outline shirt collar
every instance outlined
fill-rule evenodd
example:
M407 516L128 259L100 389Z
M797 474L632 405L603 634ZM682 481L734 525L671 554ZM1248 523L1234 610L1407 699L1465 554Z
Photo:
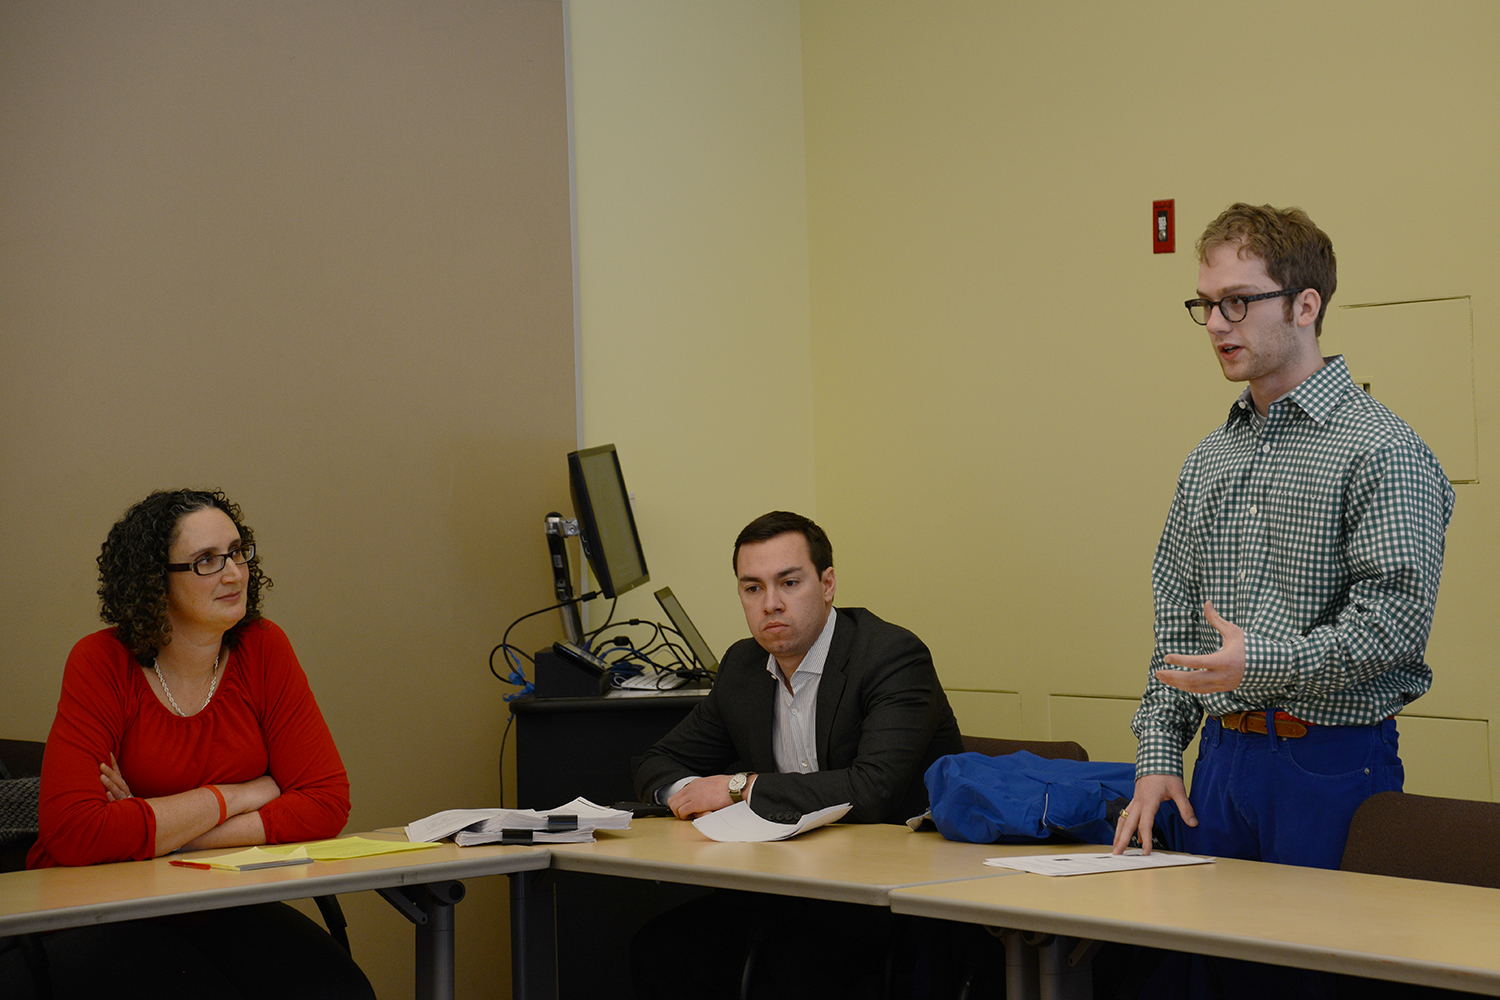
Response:
M830 607L827 619L818 637L803 658L793 676L802 674L819 675L823 673L830 650L837 617L836 611ZM782 679L780 668L773 655L768 654L767 671L780 684Z
M1324 365L1292 390L1268 405L1268 409L1284 399L1293 402L1317 424L1325 426L1337 405L1342 401L1353 384L1342 354L1324 358ZM1250 421L1254 403L1248 385L1238 397L1230 412L1230 419L1240 418Z

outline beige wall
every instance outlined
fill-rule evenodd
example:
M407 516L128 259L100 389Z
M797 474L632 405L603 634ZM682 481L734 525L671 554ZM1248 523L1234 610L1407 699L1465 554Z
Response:
M0 617L8 638L0 728L9 737L45 738L67 649L97 624L93 557L112 521L150 488L219 484L242 504L275 585L265 609L290 634L346 761L354 791L350 830L398 825L444 807L493 803L506 688L489 678L484 658L511 619L551 599L541 515L566 498L565 452L576 442L563 5L541 0L439 3L4 4L0 21ZM484 997L508 981L504 879L475 880L458 922L459 992ZM411 996L411 925L369 892L344 898L355 953L384 997Z
M787 2L718 4L687 0L620 3L609 0L575 0L570 4L582 338L582 397L585 444L617 443L649 562L651 584L621 598L618 617L662 618L650 591L670 585L716 650L721 650L745 632L729 564L732 539L745 522L777 506L814 512L815 390L810 347L799 9ZM602 600L589 608L593 623L603 622Z
M1461 485L1430 656L1438 681L1403 726L1412 790L1489 797L1500 749L1488 725L1500 712L1494 617L1493 415L1497 406L1496 287L1500 72L1490 54L1500 36L1500 12L1489 2L1305 4L1274 0L1247 19L1238 5L1159 1L1144 5L808 0L792 33L792 4L573 3L586 440L620 442L656 584L672 584L720 648L744 633L726 573L725 546L739 524L772 505L799 507L818 517L836 541L842 602L869 605L926 637L967 728L1028 737L1079 737L1098 757L1129 758L1135 748L1126 728L1152 644L1149 564L1182 457L1224 414L1233 395L1179 304L1195 287L1192 239L1232 200L1303 205L1335 238L1343 279L1333 305L1470 295L1478 484ZM1150 202L1176 198L1179 253L1149 254ZM1413 371L1399 391L1429 396L1450 390ZM1410 350L1422 353L1436 333L1411 329ZM1353 321L1334 311L1330 335Z

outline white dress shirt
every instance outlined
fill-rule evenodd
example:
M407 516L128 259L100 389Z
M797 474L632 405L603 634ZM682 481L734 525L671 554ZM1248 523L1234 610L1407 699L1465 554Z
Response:
M791 690L787 688L781 669L774 656L768 655L767 669L776 683L777 695L772 723L772 739L774 756L779 773L812 773L819 769L816 744L816 713L818 689L831 645L837 617L831 610L818 637L790 678Z

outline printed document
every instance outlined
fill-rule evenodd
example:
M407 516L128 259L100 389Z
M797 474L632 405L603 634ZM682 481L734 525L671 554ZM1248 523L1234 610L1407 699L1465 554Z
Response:
M986 859L984 865L1007 868L1049 876L1062 876L1213 863L1214 858L1189 855L1157 852L1145 856L1139 849L1131 849L1118 856L1108 852L1004 857Z

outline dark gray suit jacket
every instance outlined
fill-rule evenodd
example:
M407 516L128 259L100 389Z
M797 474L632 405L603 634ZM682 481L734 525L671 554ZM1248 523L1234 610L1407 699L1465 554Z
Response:
M958 727L934 669L928 648L912 633L859 608L833 610L838 617L817 698L816 742L820 771L809 774L777 774L771 735L776 681L766 670L768 654L752 638L739 641L725 655L711 694L645 755L635 774L637 796L648 802L658 789L690 775L706 776L746 770L757 773L750 804L756 813L773 822L795 823L803 814L846 801L853 805L844 821L900 823L928 808L923 773L938 756L962 752Z

